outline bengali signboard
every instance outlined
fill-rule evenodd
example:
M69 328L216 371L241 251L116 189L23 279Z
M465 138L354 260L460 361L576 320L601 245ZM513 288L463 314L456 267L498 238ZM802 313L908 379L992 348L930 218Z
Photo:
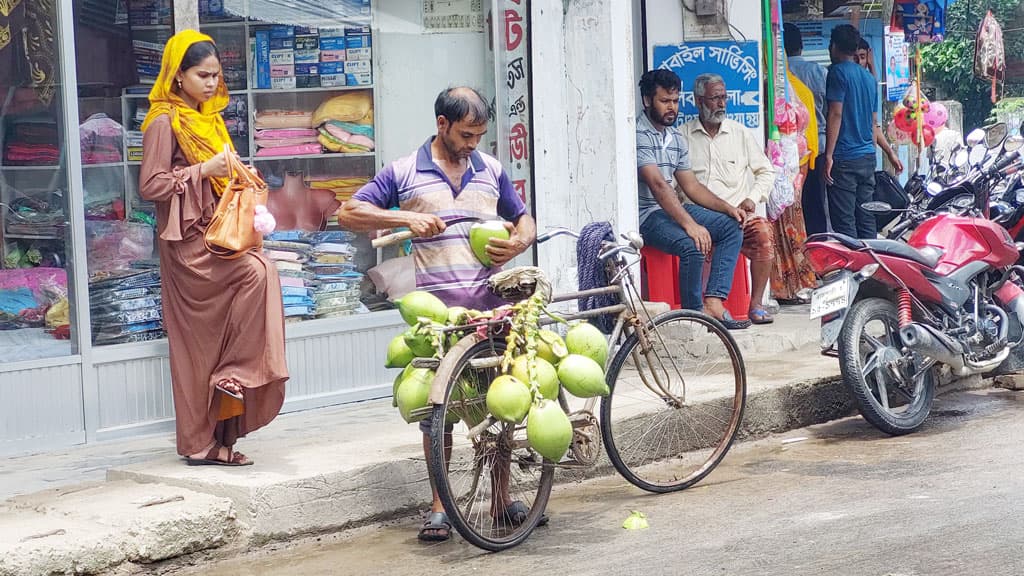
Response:
M502 133L507 134L507 141L498 147L502 155L502 160L517 192L528 205L532 200L532 170L529 49L528 0L502 0L498 2L500 26L496 32L501 49L496 56L499 60L498 91L499 95L497 111L499 126L505 127Z
M691 42L675 45L655 45L654 50L654 68L673 70L682 80L682 90L680 96L680 112L677 125L699 117L692 90L694 81L698 75L705 73L716 73L724 79L727 92L727 116L749 128L755 129L761 127L761 74L757 42L706 41L702 42Z

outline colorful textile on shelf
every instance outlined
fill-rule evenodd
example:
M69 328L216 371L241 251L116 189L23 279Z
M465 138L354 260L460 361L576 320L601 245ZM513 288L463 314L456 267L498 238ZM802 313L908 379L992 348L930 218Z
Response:
M320 143L302 144L269 148L262 148L257 151L256 157L279 156L284 156L313 155L320 154L324 151Z
M312 119L312 113L308 111L280 110L264 110L256 113L254 124L254 128L258 130L271 129L309 129L313 128Z

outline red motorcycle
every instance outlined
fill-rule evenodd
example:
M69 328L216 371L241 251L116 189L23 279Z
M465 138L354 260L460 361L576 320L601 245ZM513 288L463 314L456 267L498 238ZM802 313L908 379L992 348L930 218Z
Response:
M865 419L891 435L907 434L921 426L929 413L934 396L938 371L944 364L956 376L986 373L1000 366L1021 342L1024 317L1024 294L1017 277L1024 278L1024 268L1015 265L1024 243L1017 246L1003 227L981 216L987 213L989 184L1017 155L1016 150L987 168L979 168L969 177L975 200L973 215L933 214L921 220L906 242L882 239L859 240L840 234L821 234L810 237L805 253L823 283L811 296L811 318L821 317L823 354L838 354L843 380L854 396Z

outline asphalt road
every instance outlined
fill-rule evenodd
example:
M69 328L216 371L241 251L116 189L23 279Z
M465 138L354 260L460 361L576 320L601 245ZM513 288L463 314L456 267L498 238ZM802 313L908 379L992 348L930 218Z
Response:
M219 576L286 574L342 574L439 575L443 574L592 575L848 575L853 576L1024 575L1024 393L993 390L940 397L926 426L915 434L896 438L884 436L858 417L803 429L734 447L722 465L698 486L681 493L657 496L644 493L615 477L557 487L549 506L550 526L537 529L521 547L498 554L484 553L456 537L444 544L423 545L414 538L420 518L410 518L287 544L275 544L230 560L195 558L193 566L173 573ZM621 525L632 509L648 514L649 529L626 531Z

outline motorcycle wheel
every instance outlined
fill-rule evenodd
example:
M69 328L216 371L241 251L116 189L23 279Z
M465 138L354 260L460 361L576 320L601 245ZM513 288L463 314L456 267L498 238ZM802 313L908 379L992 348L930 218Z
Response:
M879 298L869 298L857 302L852 306L838 339L841 370L844 382L854 396L863 417L874 426L891 435L900 435L912 432L921 426L928 415L934 398L936 383L936 368L932 368L914 378L925 360L916 353L903 354L896 306L892 302Z

